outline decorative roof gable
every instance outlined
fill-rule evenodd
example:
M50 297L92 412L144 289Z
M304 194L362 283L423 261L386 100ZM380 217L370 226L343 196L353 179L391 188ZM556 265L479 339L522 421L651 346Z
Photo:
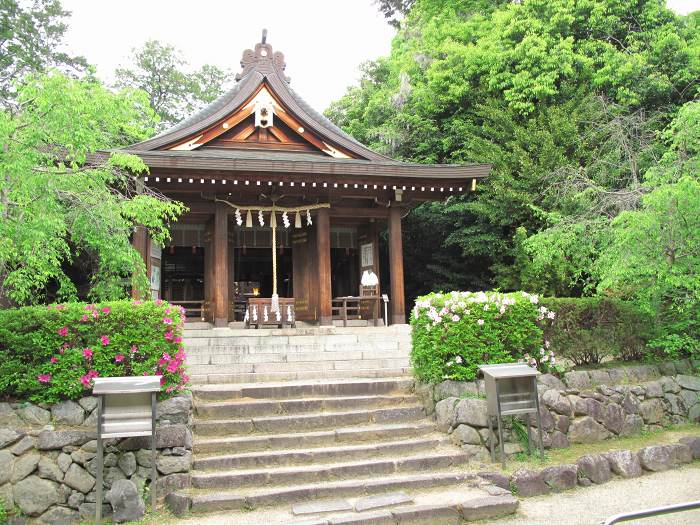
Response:
M270 44L266 43L266 32L261 43L256 44L255 49L244 51L241 61L241 72L236 75L237 83L231 90L196 114L172 127L154 138L132 145L127 149L144 151L165 150L188 151L202 149L263 149L314 152L322 156L382 161L390 159L369 149L344 132L302 100L289 86L289 77L284 74L285 66L284 55L280 52L274 52Z

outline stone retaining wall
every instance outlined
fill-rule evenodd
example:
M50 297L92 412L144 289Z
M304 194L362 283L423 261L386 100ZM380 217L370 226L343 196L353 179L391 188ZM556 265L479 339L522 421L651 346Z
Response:
M66 401L50 406L41 406L29 403L0 403L0 498L10 513L9 524L39 523L62 525L94 520L96 495L96 397L86 397L76 401ZM139 518L144 508L142 497L151 477L150 438L105 439L104 462L104 500L103 515L119 522ZM158 403L158 429L156 434L158 481L158 496L162 497L174 489L189 486L189 471L192 465L192 434L190 429L192 414L191 394L183 394ZM114 510L109 502L114 501Z
M547 374L540 376L538 385L544 444L546 448L566 448L572 443L593 443L612 437L638 434L643 430L692 421L700 421L700 377L689 375L695 368L688 360L657 365L632 366L599 370L567 372L562 379ZM483 381L469 382L446 381L435 385L416 384L416 390L430 414L434 413L439 429L451 435L453 441L477 460L487 460L489 443L487 413ZM512 454L521 451L523 447L507 424L504 436L506 454ZM537 428L532 435L537 440ZM537 426L534 416L531 425Z
M686 437L673 444L648 446L638 451L618 450L601 454L587 454L579 458L576 463L550 466L540 470L521 469L509 476L496 472L481 472L477 474L494 487L492 493L503 493L511 491L522 497L537 496L570 489L580 486L606 483L616 476L627 478L639 477L645 472L656 472L678 467L696 460L700 460L700 437Z

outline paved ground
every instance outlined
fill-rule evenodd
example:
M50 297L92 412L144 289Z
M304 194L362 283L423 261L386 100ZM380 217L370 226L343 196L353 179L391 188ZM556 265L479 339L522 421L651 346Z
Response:
M559 494L534 498L522 499L518 514L513 517L487 522L491 525L598 525L604 518L622 512L700 499L700 464L696 463L681 469L660 473L649 474L637 479L623 480L618 478L604 485L581 488ZM238 525L278 524L289 521L289 512L281 511L230 513L198 516L176 521L177 525L221 525L234 523ZM700 510L630 522L637 525L700 525Z
M582 488L560 494L526 499L522 499L518 514L512 517L490 522L491 525L597 525L604 519L617 513L638 510L646 508L700 500L700 465L696 463L681 469L646 475L640 478L624 480L618 478L604 485ZM700 525L700 510L662 516L623 523L641 525Z

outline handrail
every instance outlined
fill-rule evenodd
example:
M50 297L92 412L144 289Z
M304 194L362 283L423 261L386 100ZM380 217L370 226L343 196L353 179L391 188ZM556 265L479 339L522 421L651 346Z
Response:
M666 514L696 509L700 509L700 500L689 502L647 509L640 511L621 513L610 517L601 523L601 525L611 525L625 521L629 521L634 519L651 517Z

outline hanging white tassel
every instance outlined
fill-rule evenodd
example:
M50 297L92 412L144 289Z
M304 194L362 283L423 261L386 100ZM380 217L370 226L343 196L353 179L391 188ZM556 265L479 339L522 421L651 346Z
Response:
M254 322L257 322L258 318L257 311L257 305L254 305L253 308L253 312L252 317Z
M279 322L281 321L281 314L279 310L278 309L275 313L276 317L276 321Z
M289 228L290 224L289 218L287 213L286 211L282 213L282 221L285 228Z
M241 213L239 209L236 209L235 212L235 218L236 222L239 227L242 226L243 221L242 218Z
M287 307L287 321L291 323L292 321L292 316L291 307L289 304Z
M250 210L248 210L246 216L246 222L245 226L248 228L252 227L252 214Z
M277 225L276 215L274 211L270 213L270 226L276 229Z
M245 312L244 320L246 323L248 322L250 317L249 315L249 311L247 308Z
M258 214L258 220L261 227L262 227L265 225L264 220L264 218L262 210L260 210Z
M312 225L312 221L310 213L310 210L307 210L306 213L307 222L307 226L311 226Z
M268 322L269 318L267 306L265 304L263 312L263 318L264 322Z
M279 297L277 293L273 293L275 294L272 294L271 303L271 308L272 312L278 312L279 310Z
M301 214L298 210L295 215L295 228L300 228L302 227Z

